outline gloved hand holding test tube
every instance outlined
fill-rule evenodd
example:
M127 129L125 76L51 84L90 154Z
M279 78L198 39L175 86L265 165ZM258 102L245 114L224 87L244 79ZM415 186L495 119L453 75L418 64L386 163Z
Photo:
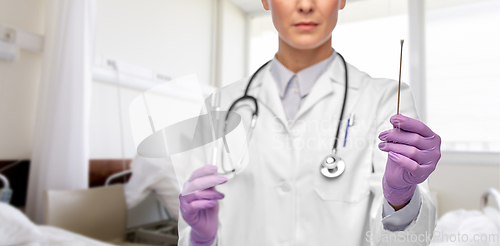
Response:
M216 91L212 96L211 104L208 113L211 125L211 132L213 141L212 158L212 163L195 170L184 186L183 193L179 196L180 202L180 210L184 219L191 227L190 239L193 246L207 246L212 244L216 236L218 228L218 214L219 206L217 200L224 198L224 195L216 190L214 186L227 182L227 178L217 174L218 151L219 139L219 124L221 119L220 106L219 107L220 99ZM227 147L224 151L228 152Z
M159 85L143 93L131 103L130 108L131 125L134 131L134 138L137 142L137 154L149 158L169 158L182 189L179 196L181 217L190 225L191 241L193 246L209 245L213 242L218 230L218 199L222 199L225 195L215 190L215 186L227 182L227 177L217 175L217 166L209 161L202 160L205 152L209 154L210 149L219 137L216 127L210 125L218 122L217 118L224 118L219 114L212 114L212 107L207 114L199 114L200 106L204 105L203 95L200 90L195 75L189 75ZM172 107L172 102L178 103L172 98L171 91L172 86L184 94L185 103ZM236 124L229 124L228 133L235 129ZM217 156L211 157L217 162ZM192 173L190 169L196 169Z

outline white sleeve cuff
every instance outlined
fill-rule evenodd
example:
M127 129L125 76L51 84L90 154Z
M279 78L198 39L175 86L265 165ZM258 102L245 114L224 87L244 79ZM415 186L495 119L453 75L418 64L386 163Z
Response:
M403 231L412 222L416 219L419 213L421 202L420 191L417 185L413 196L408 204L400 210L396 211L394 209L388 202L384 197L383 202L382 221L384 229L392 231Z
M217 236L212 243L211 246L217 246ZM193 246L191 240L189 240L189 246Z

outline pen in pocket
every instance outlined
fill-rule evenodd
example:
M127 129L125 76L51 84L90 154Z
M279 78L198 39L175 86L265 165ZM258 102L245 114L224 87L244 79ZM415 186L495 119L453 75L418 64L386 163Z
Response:
M347 122L347 124L346 128L344 141L343 146L344 148L346 145L347 137L348 135L348 131L349 127L353 126L354 124L354 120L355 114L353 113L352 112Z

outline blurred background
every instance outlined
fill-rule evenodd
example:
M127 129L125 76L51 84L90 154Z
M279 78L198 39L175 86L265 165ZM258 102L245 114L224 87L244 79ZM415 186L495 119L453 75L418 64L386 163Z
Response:
M263 63L273 57L278 48L277 37L270 14L262 9L260 0L110 0L86 1L37 0L0 0L0 173L8 177L12 191L11 204L23 209L36 223L44 223L43 192L52 189L83 189L102 186L109 176L130 169L130 164L136 155L136 144L132 138L128 108L131 101L147 89L171 79L195 73L202 84L202 90L207 95L215 89L228 85L251 74ZM438 216L455 209L481 209L481 196L490 187L500 189L500 33L500 0L347 0L347 5L340 13L339 22L333 33L333 47L350 63L374 77L398 78L399 66L400 39L405 39L403 59L402 80L412 87L420 118L442 137L442 158L436 171L429 178L430 188L438 207Z

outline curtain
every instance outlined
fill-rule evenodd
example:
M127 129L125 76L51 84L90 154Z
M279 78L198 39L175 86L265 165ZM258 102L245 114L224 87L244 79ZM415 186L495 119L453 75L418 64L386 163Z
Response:
M45 35L43 66L39 90L29 179L26 212L29 217L36 223L43 224L45 220L44 194L47 189L88 189L88 125L90 102L91 70L93 59L94 27L95 17L95 0L46 0L46 12Z

